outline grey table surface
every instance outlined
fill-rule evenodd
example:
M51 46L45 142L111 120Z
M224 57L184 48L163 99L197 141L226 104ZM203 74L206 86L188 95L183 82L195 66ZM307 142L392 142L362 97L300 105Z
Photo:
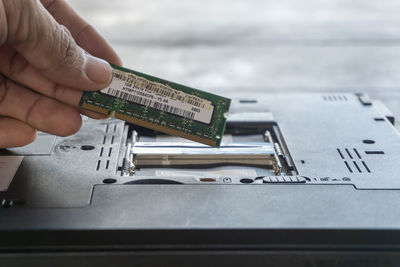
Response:
M68 2L112 44L127 67L204 90L227 96L236 92L365 92L374 98L381 99L399 119L400 117L400 1L392 0L255 0L242 1L230 0L150 0L146 1L132 0L69 0Z

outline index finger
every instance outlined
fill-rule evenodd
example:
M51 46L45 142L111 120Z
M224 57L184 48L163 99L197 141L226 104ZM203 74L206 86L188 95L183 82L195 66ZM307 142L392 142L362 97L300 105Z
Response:
M122 62L116 53L104 38L89 24L81 17L63 0L41 0L42 4L55 19L59 23L65 26L71 33L77 44L86 51L95 56L117 65L122 65Z

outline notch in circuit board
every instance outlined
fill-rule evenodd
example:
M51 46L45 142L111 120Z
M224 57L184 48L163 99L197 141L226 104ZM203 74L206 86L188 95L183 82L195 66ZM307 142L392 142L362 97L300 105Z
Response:
M219 147L222 139L226 124L226 114L229 110L231 100L227 98L172 82L115 65L111 64L113 71L113 79L109 86L97 92L84 92L79 104L80 107L86 109L109 115L137 125L168 134L175 135L214 147Z

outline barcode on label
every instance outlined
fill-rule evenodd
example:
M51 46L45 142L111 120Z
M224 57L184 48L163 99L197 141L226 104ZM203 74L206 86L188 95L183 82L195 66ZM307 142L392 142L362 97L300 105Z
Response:
M159 95L183 102L195 106L199 108L206 108L207 105L211 105L211 102L193 95L189 95L171 88L170 86L166 85L156 82L150 81L142 77L136 75L132 73L125 73L121 71L114 70L113 77L125 83L125 87L132 88L145 92Z
M153 100L148 99L135 95L129 94L129 93L114 89L110 88L109 87L107 93L118 98L121 98L128 101L143 105L148 106L150 106L152 101Z
M186 118L194 119L195 113L175 107L165 104L164 104L154 101L154 102L152 105L154 108L177 115L182 116Z
M108 88L107 93L108 94L116 97L119 98L142 105L152 107L156 109L176 115L191 119L195 119L195 113L190 111L173 106L166 104L161 103L157 101L152 100L125 92L118 90L110 88Z

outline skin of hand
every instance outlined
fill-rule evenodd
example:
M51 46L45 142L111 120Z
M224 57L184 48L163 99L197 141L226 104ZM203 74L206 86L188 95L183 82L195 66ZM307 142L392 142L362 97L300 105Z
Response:
M120 59L106 41L63 0L0 0L0 148L23 146L32 142L36 137L37 130L60 136L68 136L78 131L82 124L80 113L96 119L106 118L102 115L81 109L77 106L82 95L82 91L94 91L106 87L110 82L112 77L111 68L107 62L122 65Z

